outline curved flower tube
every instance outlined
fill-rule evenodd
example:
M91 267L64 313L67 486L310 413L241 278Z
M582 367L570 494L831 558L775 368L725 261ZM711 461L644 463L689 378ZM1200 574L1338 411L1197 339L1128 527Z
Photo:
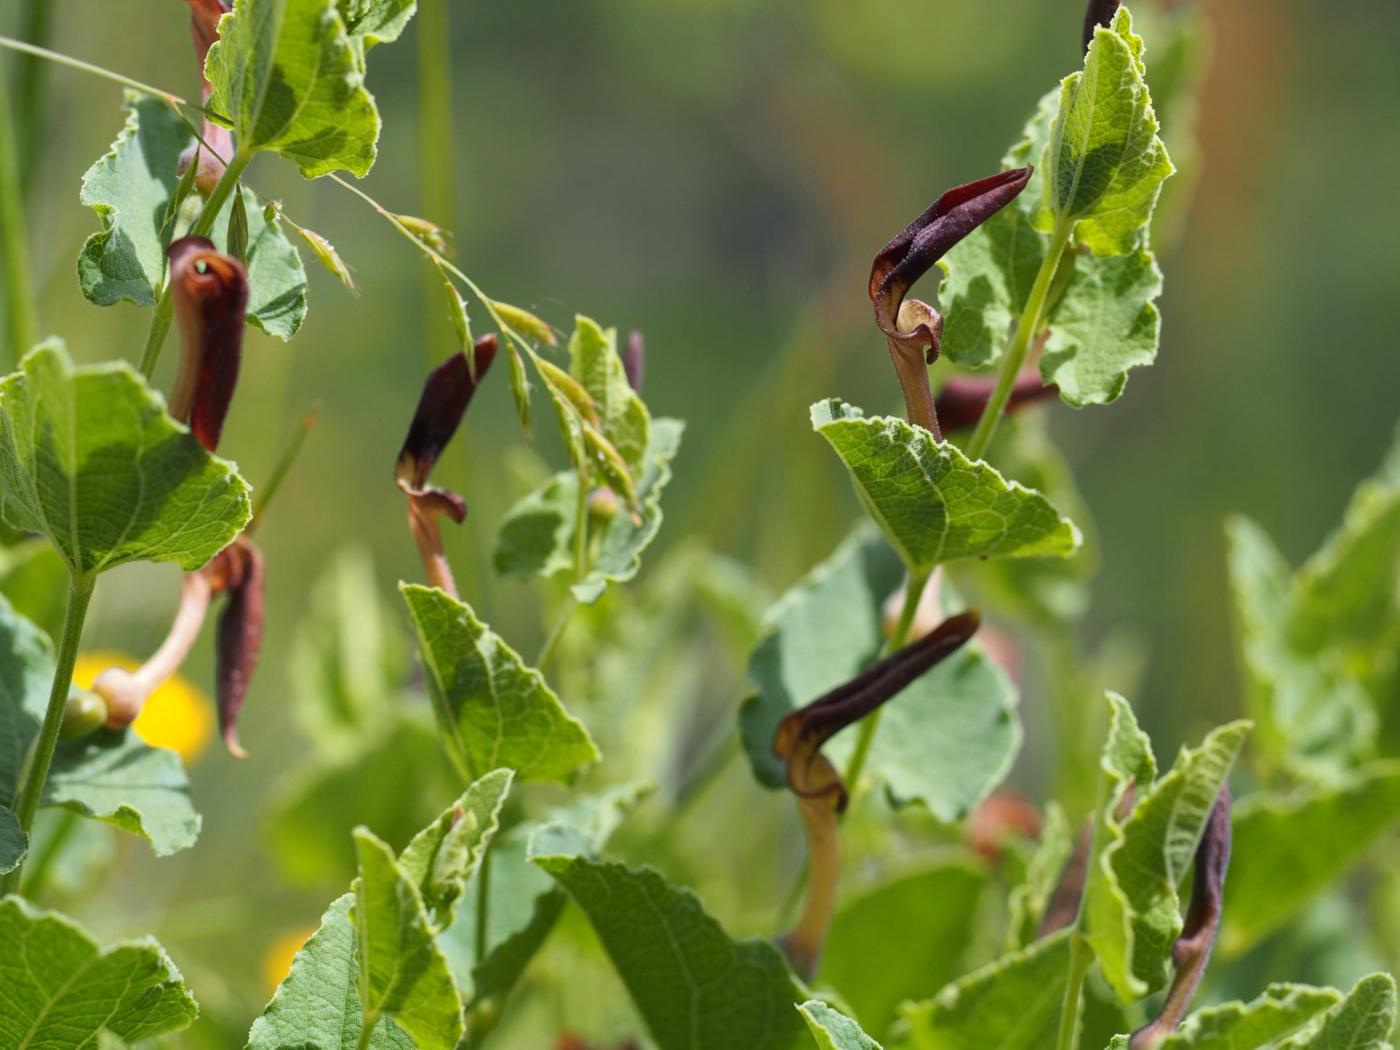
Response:
M201 136L204 142L197 141L185 149L180 156L177 171L183 175L191 162L196 164L195 185L202 196L208 197L224 172L227 159L233 155L232 131L206 118L202 122ZM223 0L188 0L191 14L191 32L201 76L202 103L207 108L213 88L203 74L205 60L209 49L218 37L218 24L223 15L231 9L231 5Z
M171 416L188 423L194 436L208 451L216 450L239 374L248 290L246 269L236 258L218 252L211 241L202 237L184 237L172 243L167 251L174 310L182 334L183 352L168 404Z
M951 248L1017 196L1025 188L1034 169L1029 167L1002 172L949 190L881 250L872 263L869 290L877 325L886 336L890 354L904 394L908 419L941 439L927 368L938 356L943 318L926 302L905 298L910 288Z

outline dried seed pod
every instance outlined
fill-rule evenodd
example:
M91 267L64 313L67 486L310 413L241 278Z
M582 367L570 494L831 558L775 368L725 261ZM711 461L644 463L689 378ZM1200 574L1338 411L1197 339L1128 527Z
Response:
M188 423L196 439L210 452L216 449L236 385L240 364L248 291L246 270L236 258L218 252L207 238L184 237L171 244L167 253L171 261L170 277L174 310L182 334L183 352L169 404L172 417Z
M917 299L905 299L909 290L948 250L1011 201L1026 187L1033 169L1028 167L1006 171L947 191L875 256L868 286L877 325L885 335L892 360L903 391L909 421L925 428L941 438L926 366L938 356L943 319L931 306Z

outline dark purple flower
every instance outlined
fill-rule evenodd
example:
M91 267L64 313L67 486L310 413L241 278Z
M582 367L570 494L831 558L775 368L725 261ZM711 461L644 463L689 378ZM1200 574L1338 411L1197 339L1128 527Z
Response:
M1106 27L1110 25L1120 6L1122 0L1089 0L1085 15L1083 27L1083 47L1086 52L1094 38L1096 28L1100 26Z
M183 352L169 404L172 417L188 423L196 439L210 452L216 449L237 382L248 293L246 270L236 258L218 252L207 238L187 236L172 243L168 250L173 307L182 334Z

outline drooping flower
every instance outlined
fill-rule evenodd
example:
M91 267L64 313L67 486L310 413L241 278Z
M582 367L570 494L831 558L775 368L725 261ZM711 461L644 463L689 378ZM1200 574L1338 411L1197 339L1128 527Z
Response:
M171 416L189 424L195 438L211 452L216 449L238 379L248 291L246 270L237 259L217 251L207 238L186 236L172 243L168 250L173 305L183 342L182 356L169 403Z

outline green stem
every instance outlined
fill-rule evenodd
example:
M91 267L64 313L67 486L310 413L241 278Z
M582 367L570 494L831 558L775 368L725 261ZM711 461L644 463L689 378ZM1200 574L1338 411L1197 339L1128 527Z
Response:
M921 597L931 575L930 571L910 574L906 583L901 614L894 631L884 647L884 656L892 653L903 647L908 642ZM844 780L849 792L855 792L878 726L881 708L877 708L860 723L860 733L845 773Z
M360 1035L357 1042L357 1050L367 1050L371 1047L373 1031L379 1017L366 1015L363 1021Z
M1012 393L1014 385L1032 341L1040 328L1049 293L1072 230L1072 223L1061 221L1057 225L1008 349L1004 352L996 386L964 451L970 459L977 460L985 454Z
M32 189L40 146L39 132L46 84L46 68L37 55L25 54L16 59L14 71L14 91L16 138L19 154L29 159L27 167L20 175L26 194ZM21 35L27 42L39 46L46 44L51 34L53 3L49 0L25 0L21 23Z
M489 946L488 933L490 887L491 843L489 839L478 866L477 879L477 886L475 940L475 965L480 966L486 958Z
M1078 1032L1084 984L1093 956L1092 949L1077 928L1071 935L1069 967L1060 1021L1056 1050L1078 1050Z
M33 856L28 866L21 892L28 899L36 901L47 887L47 882L55 863L81 824L82 818L76 811L64 809L44 844L44 848Z
M450 30L448 0L420 0L418 11L419 71L419 123L418 130L420 197L423 217L449 230L455 227L453 132L451 108ZM422 266L424 281L425 317L442 317L440 272L425 260ZM440 323L437 331L424 341L432 364L438 363L432 348L449 334Z
M9 371L20 355L33 345L37 337L37 311L33 288L22 185L17 153L15 127L11 108L8 79L0 70L0 264L4 277L4 313L6 328L4 343L10 350L0 350L0 370Z
M565 598L563 607L558 615L552 628L540 650L534 665L537 670L542 670L553 656L576 606L577 602L570 592Z
M58 740L69 695L84 621L95 582L91 576L73 576L71 582L64 624L56 658L56 665L49 700L39 735L36 739L24 781L17 794L15 812L21 828L26 834L31 830ZM12 892L19 887L22 867L17 867L6 876L0 886L0 894Z
M320 412L320 402L311 407L304 416L296 432L276 463L272 472L265 483L259 489L255 499L252 520L245 531L252 533L264 514L268 505L282 483L301 450Z
M575 581L579 582L585 578L589 570L588 557L589 483L588 474L585 465L581 462L575 465L579 481L576 514L574 553ZM555 652L577 604L571 592L565 598L565 603L535 662L536 669L542 669Z
M229 198L253 155L251 151L239 150L235 152L187 233L188 236L208 237L222 208ZM152 378L173 318L173 303L170 283L167 279L155 308L140 364L140 372L148 380Z

